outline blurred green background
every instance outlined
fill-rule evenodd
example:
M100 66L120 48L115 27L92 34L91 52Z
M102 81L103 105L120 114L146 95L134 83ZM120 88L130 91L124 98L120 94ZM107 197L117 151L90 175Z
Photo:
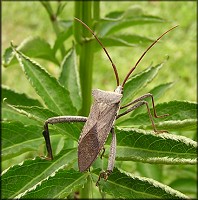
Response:
M161 102L166 101L177 100L196 101L197 93L196 82L197 78L196 57L197 36L196 25L196 13L197 3L192 1L176 1L172 2L166 1L142 1L115 2L111 1L107 2L101 1L101 18L105 16L108 12L126 10L131 7L136 7L138 11L140 8L144 14L151 15L155 15L165 19L167 23L152 24L148 24L141 26L133 26L123 30L126 33L135 34L154 39L158 38L163 32L176 25L180 26L168 34L148 52L134 73L140 72L149 66L152 62L155 65L164 61L167 55L170 57L155 79L152 82L143 92L146 93L152 88L160 84L170 82L174 82L174 86L160 99ZM46 39L52 46L56 37L47 13L39 1L26 2L2 1L2 55L6 48L10 46L10 40L18 45L26 38L32 36L39 36ZM102 49L95 54L93 72L93 88L99 88L105 90L115 90L116 84L114 74L110 63ZM118 69L121 81L123 80L129 70L136 62L147 47L144 45L133 47L111 47L107 49ZM19 92L25 93L34 98L39 98L24 75L18 64L6 68L2 67L2 83ZM195 166L165 166L166 169L164 173L167 183L176 176L182 175L180 170L185 170L194 178ZM64 19L72 20L74 16L74 2L69 1L60 17ZM60 68L49 62L43 60L33 59L38 61L44 67L57 77ZM74 38L72 37L64 43L67 50L71 47ZM125 162L127 168L131 168L131 162ZM57 2L51 2L52 6L56 6ZM142 163L137 163L137 165L142 166ZM177 174L175 174L175 169L178 169ZM150 164L143 164L146 166ZM187 180L185 183L188 184Z
M101 3L101 17L105 17L106 14L112 11L122 11L135 6L146 14L151 15L156 15L167 20L167 23L149 24L141 26L135 26L125 29L124 32L134 34L138 34L153 39L155 39L168 29L175 25L180 26L164 37L161 42L154 46L142 61L134 73L139 72L146 68L153 62L154 65L163 61L168 54L170 58L157 77L150 86L145 89L145 92L156 85L167 82L175 82L174 86L167 92L166 96L162 97L160 101L168 101L176 99L181 100L196 101L196 76L197 78L196 63L196 2L179 1L175 2L157 1L146 1L142 2L138 1L124 2L102 2ZM53 30L49 19L44 9L39 1L27 2L10 2L2 1L2 54L9 45L12 39L17 46L26 38L30 36L39 36L45 39L52 45L56 37ZM113 90L116 86L114 75L110 64L104 52L100 51L95 54L93 72L93 88L98 88L106 90ZM118 69L122 81L126 74L139 58L147 46L139 47L111 47L107 49ZM6 68L2 67L2 83L17 91L29 94L28 96L37 97L34 91L20 69L19 65ZM73 19L74 15L74 2L68 2L61 16L64 19ZM38 60L42 65L50 70L56 77L59 72L59 68L52 63L47 63L42 60ZM67 50L71 46L73 38L71 38L68 44L65 44ZM58 2L51 2L54 7Z

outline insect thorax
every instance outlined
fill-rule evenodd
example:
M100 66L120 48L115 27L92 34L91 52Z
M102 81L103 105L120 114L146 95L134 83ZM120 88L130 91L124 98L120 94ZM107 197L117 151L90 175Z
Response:
M123 95L116 92L105 91L98 89L94 89L92 92L92 94L94 98L94 100L97 100L95 101L103 103L108 104L114 104L119 103Z

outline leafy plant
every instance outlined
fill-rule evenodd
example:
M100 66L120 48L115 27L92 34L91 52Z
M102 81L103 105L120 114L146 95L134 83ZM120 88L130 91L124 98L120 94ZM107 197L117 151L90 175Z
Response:
M178 135L178 131L194 131L196 127L196 118L197 104L185 101L173 101L155 105L159 115L169 113L168 117L156 120L157 129L165 129L170 133L154 134L146 110L142 109L135 110L131 115L117 120L116 125L117 147L116 166L106 183L101 179L99 192L95 186L99 172L106 166L111 137L107 141L105 147L107 151L102 161L98 158L91 168L90 172L80 173L77 167L77 143L83 124L77 123L67 123L50 126L50 132L54 158L53 162L41 158L45 155L45 146L42 134L44 121L51 117L62 115L87 115L91 104L92 68L94 53L99 50L95 40L93 40L83 26L71 20L61 20L57 18L64 9L65 3L59 3L55 12L49 2L41 2L51 19L57 38L52 47L43 39L34 37L26 40L16 47L12 44L5 52L3 57L5 67L19 63L25 75L40 98L40 100L33 99L24 94L20 94L2 85L2 159L3 163L2 184L2 198L73 198L80 190L80 198L86 198L91 197L91 193L95 192L92 197L137 198L189 198L182 189L178 191L169 187L168 184L176 187L182 184L181 180L163 183L162 174L158 176L156 181L151 178L145 178L141 176L147 174L143 163L150 163L150 166L146 166L147 170L155 169L154 175L162 171L163 165L177 166L195 165L197 143L190 138ZM149 39L138 36L117 34L121 29L135 25L143 25L147 23L162 23L166 20L156 16L137 15L129 15L128 11L122 12L111 12L104 19L100 19L99 2L75 2L75 15L97 31L102 42L107 46L131 46L152 41ZM131 77L126 84L124 92L123 103L127 103L153 80L166 62L153 66L149 66L146 70ZM40 58L51 62L61 67L58 79L31 58ZM174 83L166 83L157 86L150 91L156 100L171 87ZM73 34L76 41L67 51L64 44ZM140 176L135 175L131 165L135 165L134 161L140 163L136 166ZM190 182L194 188L195 181L191 175ZM92 14L95 21L91 20ZM59 50L60 55L56 54Z

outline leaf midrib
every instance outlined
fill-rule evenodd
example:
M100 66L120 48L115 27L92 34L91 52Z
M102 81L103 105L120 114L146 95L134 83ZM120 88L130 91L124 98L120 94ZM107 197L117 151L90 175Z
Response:
M75 184L73 183L75 183L81 180L82 179L86 178L84 176L86 175L82 175L82 177L80 177L73 182L72 183L72 184L71 184L66 188L60 191L55 197L60 197L58 196L62 194L62 193L66 193L67 188L68 190L70 186L71 190L71 191L75 188L71 187L74 185L75 187ZM65 192L64 192L64 191L65 191Z
M49 96L48 90L45 90L45 88L40 81L41 80L37 78L40 78L36 76L36 72L35 74L33 69L32 71L30 66L29 68L28 66L28 68L32 73L39 83L40 85L46 93L47 94L49 99L51 99L51 103L52 101L53 103L58 110L60 114L61 113L62 114L61 110L54 100L51 96L50 94ZM52 77L42 68L40 69L43 70L44 70L46 74L50 76L50 78L54 78ZM34 64L38 67L39 67L36 63L32 62L33 63L29 62L32 64ZM31 61L27 58L26 57L27 61ZM47 101L45 100L44 100L45 102ZM25 57L24 58L25 60Z
M134 148L136 147L131 148L127 146L123 146L117 145L117 148L121 147L119 148L134 150L134 149L137 150L146 151L154 153L152 152L154 152L162 154L163 153L173 154L173 153L177 155L178 154L182 154L180 155L185 154L186 154L188 153L181 153L171 152L163 151L165 152L160 151L156 151L155 149L155 151L151 150L146 150L142 148ZM187 154L194 156L195 155L197 154L189 153ZM111 145L106 145L109 146Z

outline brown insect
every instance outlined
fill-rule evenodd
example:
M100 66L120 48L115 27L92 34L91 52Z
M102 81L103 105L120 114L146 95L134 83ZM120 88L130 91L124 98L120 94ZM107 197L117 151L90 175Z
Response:
M108 166L106 171L100 173L99 178L96 184L97 186L100 179L104 177L105 181L113 170L115 161L116 151L116 135L114 131L114 124L116 119L130 112L143 105L146 105L151 122L153 128L155 132L167 132L160 130L160 131L156 129L148 104L144 99L150 97L152 101L152 104L154 112L154 117L158 118L167 116L169 114L166 114L159 116L156 113L154 101L152 94L148 93L134 100L130 103L124 106L120 106L121 98L122 100L124 86L131 74L135 69L144 56L149 50L153 46L166 34L177 26L170 29L164 33L148 47L136 63L134 67L129 71L121 85L120 83L118 73L116 67L104 46L91 29L83 22L80 19L74 18L79 22L85 26L93 35L105 52L109 59L112 65L116 79L117 87L114 92L105 91L97 89L93 90L92 93L94 100L93 104L91 108L90 113L88 117L78 116L61 116L50 118L45 121L43 134L46 142L47 152L48 152L47 159L53 160L52 150L50 140L48 128L48 124L53 124L65 122L85 122L85 124L79 138L78 145L78 164L80 172L88 170L92 164L96 159L101 151L104 147L105 141L111 131L112 137L108 162ZM119 110L127 107L131 107L129 109L119 114Z

